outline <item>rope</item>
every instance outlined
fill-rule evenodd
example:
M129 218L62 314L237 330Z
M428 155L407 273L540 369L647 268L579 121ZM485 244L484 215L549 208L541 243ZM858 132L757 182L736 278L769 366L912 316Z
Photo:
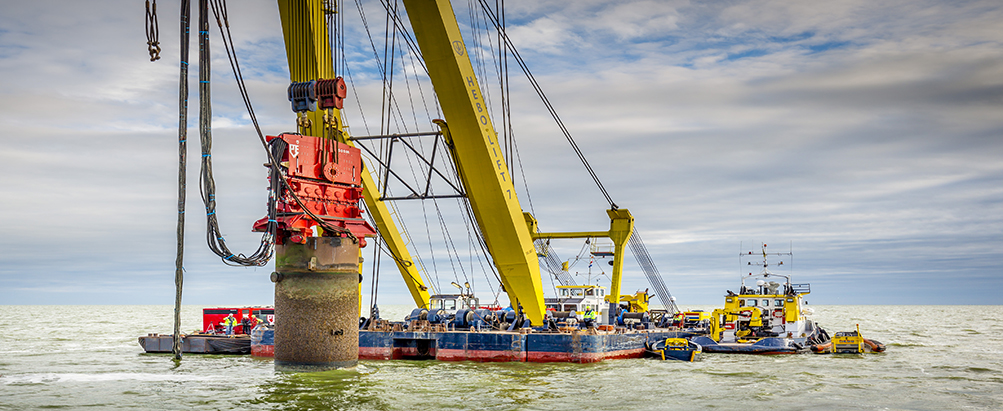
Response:
M646 277L654 289L656 295L662 302L666 309L674 313L679 311L672 297L648 252L638 232L636 230L628 241L628 245L633 253Z
M177 249L175 279L176 292L174 314L173 344L172 351L176 360L180 360L182 356L182 340L180 334L180 315L183 285L183 266L186 190L187 115L188 107L188 63L190 38L189 34L190 26L190 0L181 0L180 25L181 40L179 101L179 135L178 202L177 237Z
M486 0L478 0L486 14L496 28L502 33L502 37L508 49L512 51L513 56L548 110L555 121L592 178L606 199L612 209L616 210L618 208L592 168L579 147L551 104L540 86L510 39L502 28L498 18L487 5Z
M161 48L159 44L159 26L156 8L156 0L153 1L152 6L150 0L146 0L146 23L145 28L147 39L148 51L150 55L150 61L153 62L160 59ZM185 9L184 1L181 8Z

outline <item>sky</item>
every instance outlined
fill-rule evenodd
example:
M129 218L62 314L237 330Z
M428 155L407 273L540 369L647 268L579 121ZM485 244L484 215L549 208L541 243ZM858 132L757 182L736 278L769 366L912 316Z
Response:
M794 251L780 271L812 286L810 304L1003 304L1003 5L995 1L727 1L541 1L507 3L507 33L615 202L630 211L660 273L679 304L717 304L747 269L739 255L769 243L770 252ZM162 60L150 63L145 43L143 2L110 0L85 2L41 1L0 3L0 304L173 304L177 175L179 30L177 1L158 1ZM519 199L547 231L605 230L608 225L605 200L514 61L510 60L512 129L518 147ZM249 228L265 211L264 155L238 94L216 31L213 27L213 155L220 225L231 249L252 253L261 238ZM197 41L193 40L184 303L199 305L271 305L270 267L227 267L207 249L197 185ZM228 16L245 80L262 131L272 135L295 128L285 95L288 77L277 7L270 1L234 2ZM498 292L485 265L469 256L472 246L454 201L399 202L400 212L434 288L448 292L452 280L474 281L483 302ZM378 134L383 84L372 55L382 55L386 13L378 1L361 2L374 43L370 44L356 2L344 2L345 57L350 90L344 114L353 135ZM402 108L390 131L429 130L437 109L434 95L411 51L398 52L394 92ZM500 114L492 36L469 2L452 2L487 98L493 96L496 129ZM407 291L388 258L380 264L379 304L411 304ZM600 259L589 270L587 253L571 270L577 282L608 282L609 270ZM650 287L632 258L627 258L622 288L627 293ZM574 259L584 247L580 240L552 244L562 260ZM375 257L368 247L364 300L369 300ZM549 293L553 284L545 272L542 282Z

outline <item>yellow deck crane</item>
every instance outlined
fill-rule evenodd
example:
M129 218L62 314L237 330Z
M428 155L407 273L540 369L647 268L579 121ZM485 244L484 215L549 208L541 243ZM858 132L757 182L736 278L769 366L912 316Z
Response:
M611 295L619 295L624 251L633 230L633 218L627 209L607 210L611 222L609 231L558 233L539 233L535 217L522 211L495 131L449 0L404 0L404 5L445 119L437 122L447 143L478 225L513 307L520 307L533 325L543 325L545 310L539 263L533 239L545 238L609 237L615 245ZM278 0L290 72L293 83L334 77L328 33L325 21L325 2L321 0ZM387 243L416 304L423 308L427 307L429 296L427 289L385 202L380 200L379 190L368 168L362 171L365 202L381 236ZM354 145L343 126L339 109L331 109L326 112L309 112L298 122L300 134L335 138L342 143ZM337 131L326 135L324 129Z

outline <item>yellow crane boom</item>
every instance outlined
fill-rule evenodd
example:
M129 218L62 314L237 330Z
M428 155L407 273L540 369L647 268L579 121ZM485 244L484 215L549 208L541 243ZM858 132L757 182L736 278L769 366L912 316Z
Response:
M541 238L610 237L615 245L611 296L619 295L625 245L633 232L633 218L625 208L607 210L611 222L609 231L565 233L539 233L533 216L523 213L483 97L449 0L404 0L405 7L445 119L437 122L448 145L475 218L512 305L519 306L534 325L543 325L545 309L539 263L533 239ZM330 47L325 19L325 2L321 0L278 0L291 80L297 82L334 78ZM386 203L380 200L379 189L369 170L365 168L362 172L364 200L380 234L393 254L399 270L417 306L427 309L429 298L427 288ZM300 134L336 139L340 142L354 146L343 126L340 110L332 109L328 112L308 112L298 123Z
M539 265L532 237L525 223L512 181L476 78L449 0L405 0L404 3L420 49L448 125L447 140L476 219L505 289L514 306L521 305L524 312L534 325L542 325L545 311Z

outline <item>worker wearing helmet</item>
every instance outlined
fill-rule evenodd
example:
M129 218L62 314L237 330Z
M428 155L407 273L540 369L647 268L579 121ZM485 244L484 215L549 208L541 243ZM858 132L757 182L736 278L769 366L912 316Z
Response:
M242 331L243 334L247 334L249 335L251 331L251 321L249 317L249 314L245 313L241 321Z
M595 310L591 306L587 306L586 311L583 317L583 322L586 327L590 327L594 326L597 318L597 314Z
M233 335L233 328L238 322L231 312L227 317L224 318L224 324L226 328L226 335Z

